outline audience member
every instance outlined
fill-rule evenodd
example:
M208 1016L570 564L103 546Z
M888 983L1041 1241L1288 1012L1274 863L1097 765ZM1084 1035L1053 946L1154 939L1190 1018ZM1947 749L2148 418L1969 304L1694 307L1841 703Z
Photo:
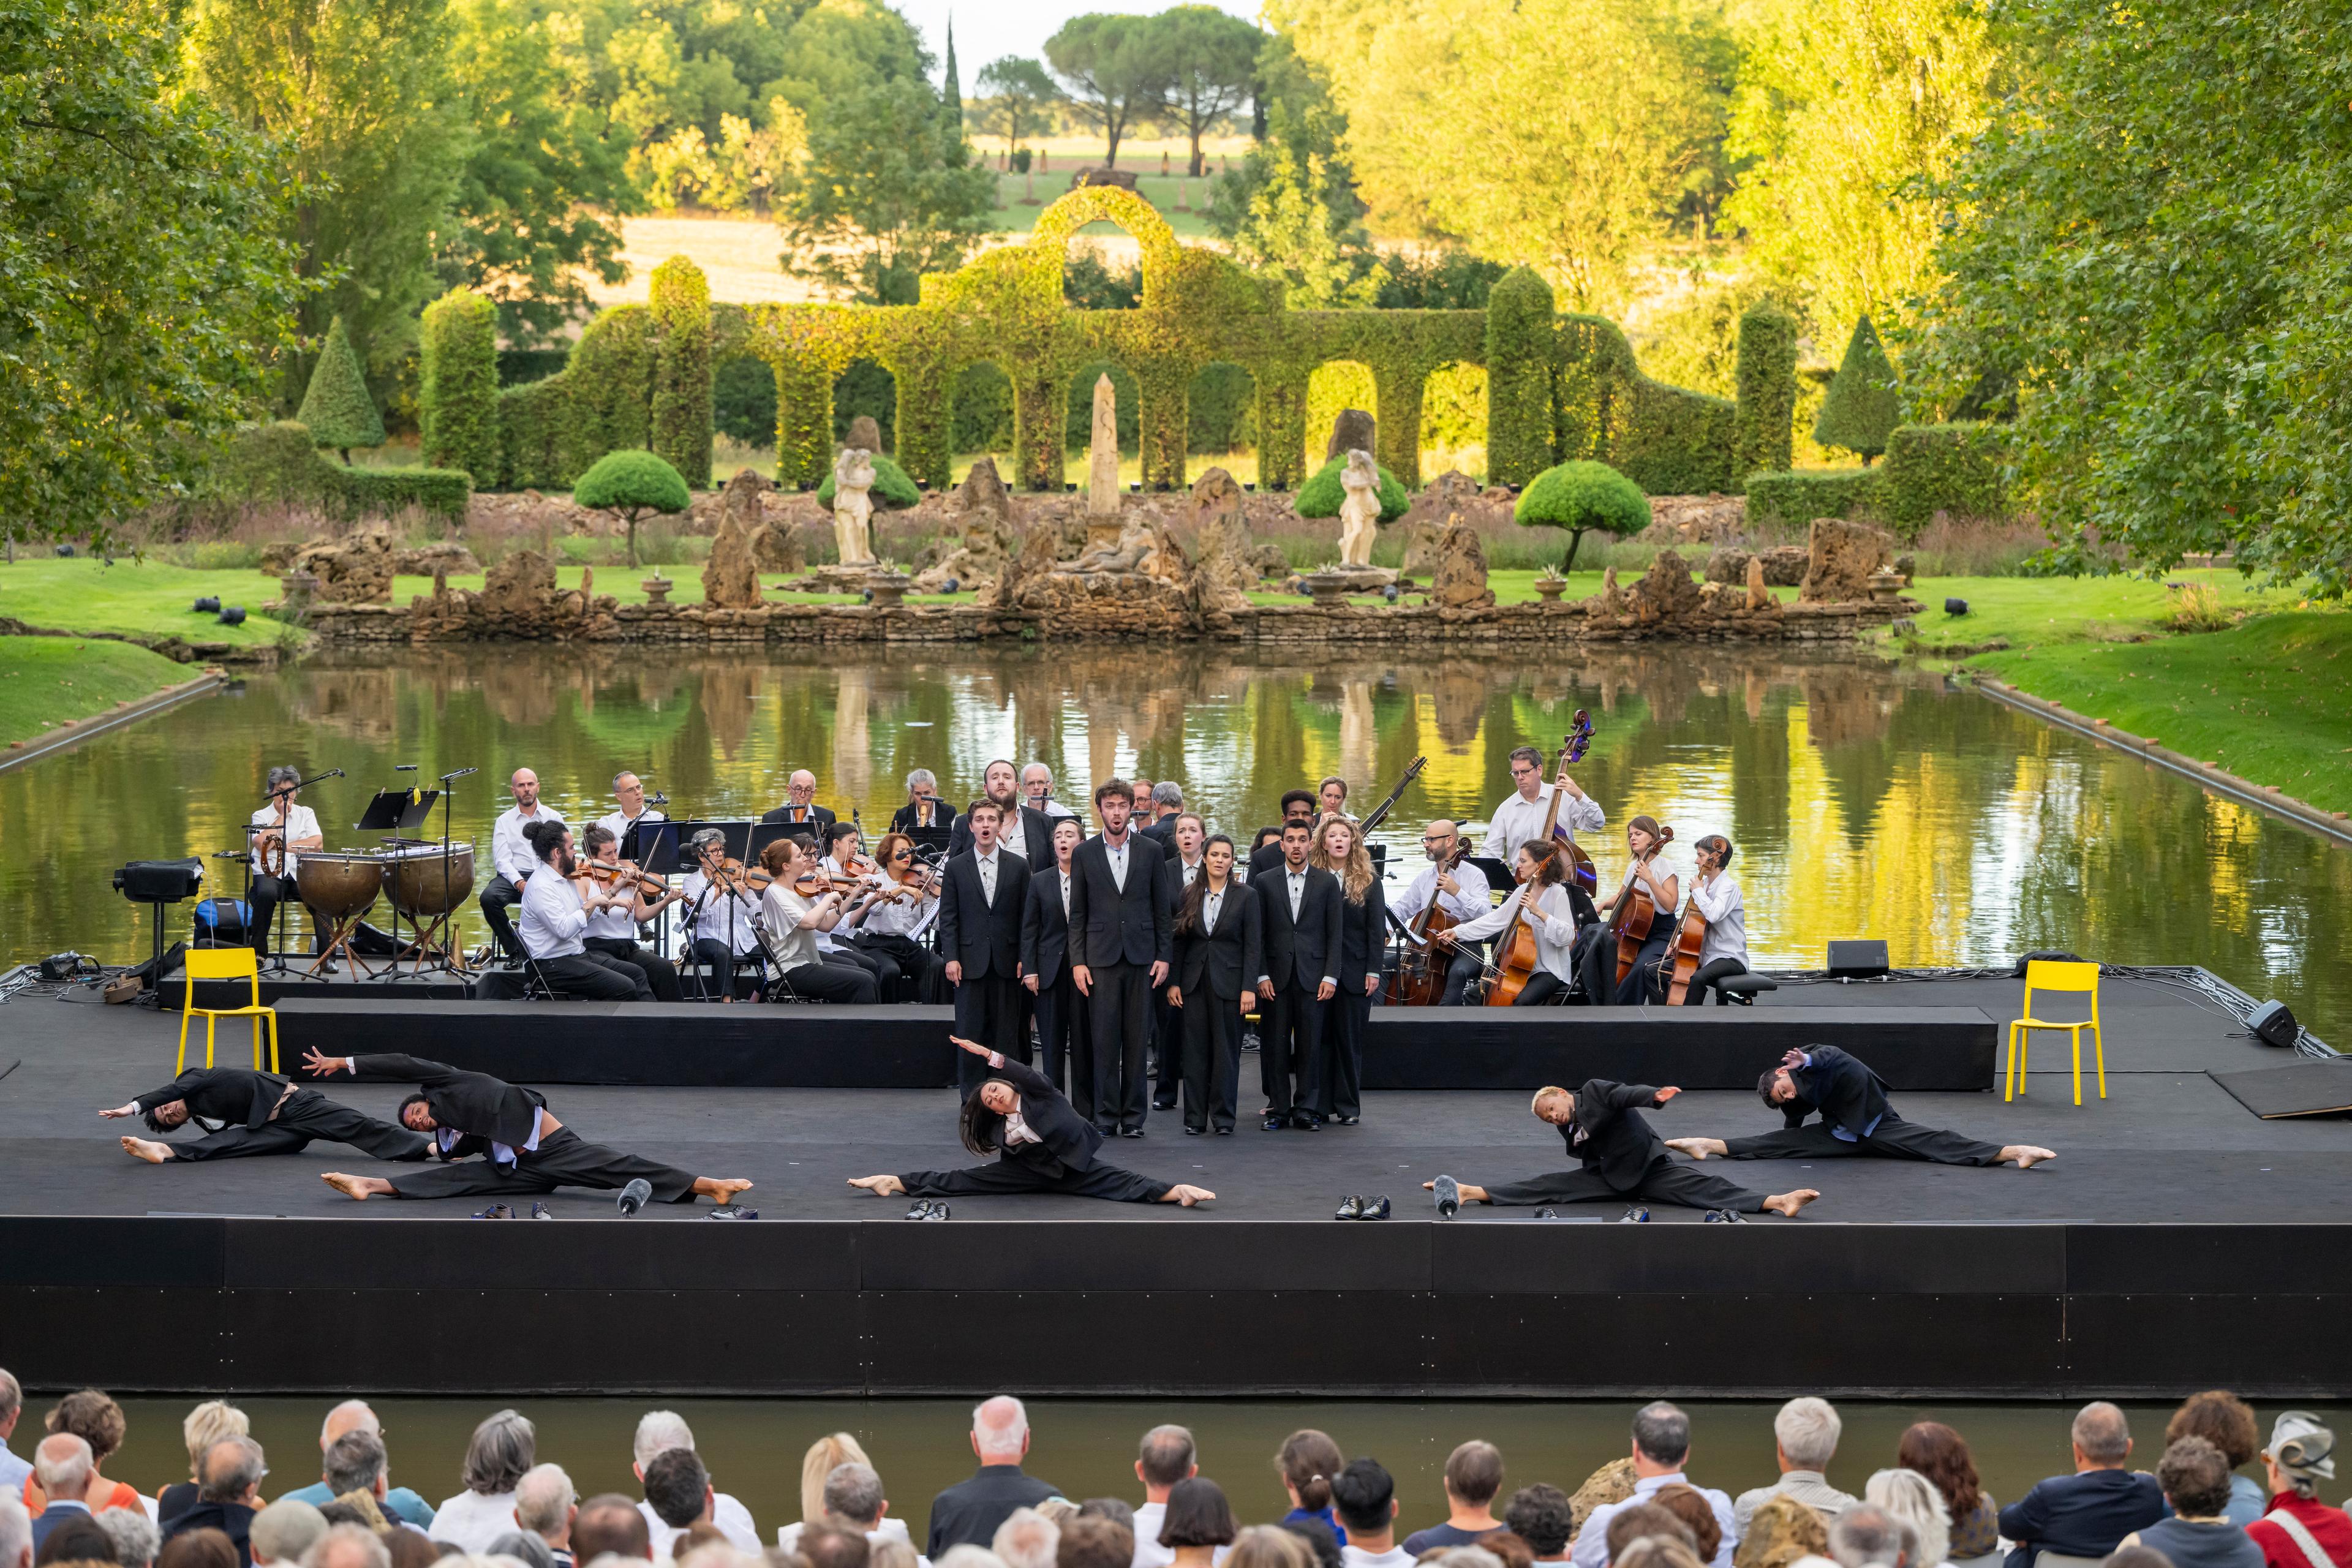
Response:
M427 1531L434 1540L447 1542L472 1555L483 1552L490 1541L514 1528L514 1491L521 1478L535 1464L535 1428L531 1422L511 1408L499 1411L478 1425L471 1436L460 1473L465 1489L438 1505Z
M1915 1561L1918 1568L1944 1568L1948 1557L1949 1522L1948 1509L1933 1483L1916 1471L1891 1468L1875 1472L1866 1484L1864 1500L1912 1529L1918 1543Z
M497 1559L512 1559L529 1568L554 1568L553 1554L544 1540L534 1532L518 1529L503 1534L491 1543L487 1555Z
M1689 1417L1671 1402L1657 1401L1637 1412L1633 1426L1631 1458L1636 1479L1633 1497L1625 1503L1605 1504L1595 1509L1578 1535L1570 1558L1578 1568L1600 1568L1611 1561L1607 1546L1609 1521L1614 1511L1633 1502L1648 1502L1664 1487L1676 1484L1694 1485L1685 1473L1691 1444ZM1717 1552L1706 1560L1716 1568L1730 1568L1732 1549L1739 1539L1728 1497L1717 1489L1696 1488L1711 1507L1722 1531Z
M286 1497L261 1509L251 1522L248 1533L250 1555L257 1568L270 1564L296 1565L331 1528L315 1505Z
M156 1568L236 1568L242 1559L238 1549L221 1531L211 1529L194 1529L174 1533L164 1540L156 1558ZM310 1564L308 1568L348 1568L343 1564Z
M813 1568L866 1568L872 1551L865 1533L828 1521L804 1527L798 1550Z
M704 1467L692 1448L672 1447L659 1451L643 1469L642 1479L651 1547L655 1562L673 1560L677 1537L697 1522L714 1522L714 1492Z
M1842 1433L1842 1420L1829 1402L1811 1396L1801 1396L1785 1403L1774 1418L1775 1457L1781 1476L1774 1484L1741 1493L1734 1504L1734 1528L1743 1532L1755 1508L1769 1496L1785 1494L1796 1497L1827 1517L1853 1505L1856 1499L1829 1485L1824 1473L1837 1448Z
M2103 1560L2101 1568L2175 1568L2169 1559L2160 1552L2150 1548L2136 1547L2121 1547Z
M1477 1547L1497 1557L1505 1568L1532 1568L1535 1560L1532 1550L1528 1543L1507 1529L1482 1538Z
M16 1496L7 1491L0 1491L0 1568L30 1568L35 1552L32 1538L32 1521ZM21 1403L21 1395L12 1377L0 1373L0 1394L14 1393ZM5 1424L13 1426L13 1414ZM29 1463L23 1474L29 1478Z
M1646 1538L1673 1540L1696 1552L1696 1539L1687 1523L1677 1514L1653 1500L1631 1504L1618 1510L1609 1521L1606 1542L1610 1558L1613 1563L1632 1542Z
M268 1472L262 1447L247 1436L224 1438L206 1451L202 1467L203 1480L196 1503L175 1519L168 1529L172 1537L189 1530L208 1529L222 1531L235 1546L240 1562L250 1563L249 1531L260 1505L259 1488Z
M970 1544L954 1546L936 1561L935 1568L1005 1568L999 1558L984 1547Z
M802 1517L796 1525L780 1528L779 1542L786 1551L793 1550L792 1541L797 1537L799 1525L814 1522L826 1517L825 1489L829 1478L841 1465L852 1463L871 1467L871 1460L854 1436L845 1431L822 1436L804 1451L800 1488Z
M1332 1506L1338 1521L1349 1534L1340 1551L1344 1568L1402 1568L1413 1561L1413 1554L1395 1543L1394 1524L1399 1510L1393 1478L1384 1467L1370 1458L1360 1458L1346 1465L1331 1483Z
M1339 1545L1346 1546L1347 1538L1331 1508L1331 1482L1343 1468L1343 1460L1336 1443L1326 1434L1317 1429L1299 1429L1286 1438L1275 1458L1275 1465L1293 1506L1281 1522L1286 1524L1311 1518L1319 1520L1331 1530Z
M637 1502L621 1494L609 1492L593 1496L582 1504L572 1521L571 1549L577 1562L586 1568L606 1555L650 1561L653 1557L649 1525Z
M2262 1552L2268 1568L2317 1568L2323 1557L2336 1568L2352 1568L2352 1520L2343 1509L2328 1507L2316 1500L2317 1482L2334 1479L2333 1435L2312 1413L2298 1410L2283 1413L2275 1422L2269 1445L2262 1452L2270 1494L2269 1511L2246 1531Z
M45 1544L49 1533L70 1518L89 1515L91 1511L84 1499L94 1467L89 1443L73 1434L53 1434L43 1438L34 1448L34 1475L26 1490L28 1510L36 1491L51 1500L32 1517L32 1541L37 1556Z
M1447 1521L1412 1532L1403 1542L1402 1549L1416 1558L1429 1550L1476 1543L1483 1537L1502 1531L1506 1526L1491 1513L1491 1506L1503 1480L1504 1468L1500 1452L1493 1444L1475 1439L1458 1445L1448 1458L1444 1471L1443 1487L1450 1509Z
M1133 1531L1113 1520L1082 1512L1062 1525L1056 1556L1056 1568L1129 1568L1134 1560L1137 1543Z
M20 1496L32 1470L31 1462L15 1454L10 1447L10 1440L22 1414L23 1397L21 1386L14 1375L0 1368L0 1499ZM12 1568L12 1560L0 1555L0 1568Z
M1159 1543L1171 1550L1172 1563L1181 1568L1211 1568L1226 1562L1240 1531L1225 1495L1216 1482L1195 1476L1172 1486L1159 1533Z
M1115 1523L1127 1530L1131 1536L1136 1532L1135 1510L1125 1500L1114 1497L1101 1497L1087 1500L1078 1506L1079 1517L1101 1519Z
M2157 1478L2172 1513L2124 1538L2122 1546L2145 1546L2162 1552L2179 1568L2262 1568L2263 1552L2240 1526L2229 1521L2225 1513L2231 1499L2231 1468L2223 1451L2204 1437L2189 1435L2170 1443L2158 1464Z
M47 1535L36 1556L37 1564L67 1563L110 1563L113 1541L93 1517L82 1512L72 1512Z
M819 1496L822 1518L863 1531L871 1545L889 1539L911 1542L905 1521L887 1516L888 1502L880 1477L870 1464L861 1460L838 1464L824 1479ZM797 1550L798 1538L804 1526L799 1522L779 1530L778 1546L787 1551Z
M1144 1434L1134 1469L1145 1490L1145 1501L1134 1510L1131 1524L1135 1545L1132 1568L1164 1568L1174 1560L1174 1551L1159 1543L1170 1490L1178 1483L1198 1475L1196 1446L1190 1431L1180 1425L1161 1425Z
M1227 1568L1314 1568L1313 1555L1304 1542L1290 1531L1275 1525L1259 1525L1238 1531L1225 1560Z
M1035 1506L1035 1511L1060 1529L1078 1515L1080 1505L1062 1497L1057 1496L1046 1499Z
M110 1509L94 1517L114 1543L113 1561L122 1568L149 1568L157 1554L161 1543L160 1531L144 1509Z
M1675 1537L1653 1535L1630 1539L1626 1544L1620 1568L1703 1568L1703 1561L1686 1542Z
M958 1545L980 1545L992 1541L998 1527L1015 1510L1058 1494L1058 1489L1025 1475L1021 1467L1031 1440L1025 1408L1018 1398L999 1394L975 1407L970 1438L980 1466L973 1477L939 1493L932 1501L926 1556L938 1565L948 1550Z
M325 1461L336 1444L348 1435L363 1432L383 1445L381 1419L366 1402L355 1399L340 1403L329 1412L322 1424L320 1444L322 1457L321 1480L288 1494L289 1499L320 1506L353 1488L337 1483ZM407 1488L389 1485L387 1449L384 1489L377 1494L385 1513L421 1529L430 1530L436 1512L419 1494ZM237 1432L220 1435L245 1435L241 1425Z
M1827 1525L1822 1515L1811 1507L1784 1493L1768 1499L1754 1510L1735 1552L1735 1568L1790 1568L1802 1562L1816 1564L1827 1562Z
M80 1499L93 1514L115 1509L143 1508L143 1500L134 1486L109 1479L101 1473L105 1462L119 1450L127 1432L127 1423L118 1403L100 1390L85 1389L67 1394L45 1416L45 1429L51 1434L68 1434L82 1438L91 1452L91 1469ZM48 1499L46 1488L27 1487L25 1497L26 1506L37 1515Z
M1723 1543L1724 1528L1715 1516L1711 1503L1698 1489L1685 1483L1661 1488L1651 1499L1653 1505L1664 1509L1682 1521L1691 1532L1694 1550L1702 1562L1713 1562Z
M2185 1436L2198 1436L2213 1444L2228 1461L2231 1472L2231 1499L2225 1515L2230 1522L2242 1528L2263 1515L2268 1501L2261 1485L2252 1478L2235 1472L2252 1463L2261 1452L2261 1439L2253 1409L2229 1391L2210 1390L2189 1395L2176 1411L2166 1426L2167 1447Z
M411 1526L388 1531L380 1538L389 1554L390 1568L433 1568L440 1558L443 1548L422 1531Z
M189 1459L189 1480L169 1485L159 1494L156 1510L157 1523L167 1531L178 1516L196 1502L200 1486L202 1458L214 1444L226 1437L249 1436L249 1424L244 1411L215 1399L195 1405L183 1421L183 1439ZM329 1500L306 1497L315 1506Z
M672 1411L656 1410L641 1417L633 1439L633 1471L642 1483L653 1460L667 1450L680 1449L696 1454L695 1436L682 1416ZM711 1521L737 1550L756 1555L761 1548L755 1521L748 1508L732 1495L718 1492L711 1487ZM667 1545L656 1538L655 1548L657 1560L667 1560L671 1554ZM649 1529L655 1522L655 1512L648 1504L646 1510Z
M1956 1430L1941 1422L1917 1422L1906 1429L1898 1442L1896 1463L1927 1478L1943 1499L1948 1521L1948 1561L1960 1565L1973 1564L1997 1552L1999 1545L1998 1508L1992 1497L1982 1488L1969 1447Z
M1443 1568L1503 1568L1502 1560L1480 1545L1436 1549L1427 1561Z
M926 1568L908 1539L883 1535L868 1538L869 1552L866 1568ZM805 1560L793 1553L795 1562L805 1564Z
M574 1568L575 1558L570 1548L571 1531L578 1511L578 1495L566 1472L558 1465L543 1463L535 1466L516 1484L515 1516L518 1528L535 1535L548 1547L552 1568Z
M1859 1503L1841 1512L1829 1527L1829 1556L1843 1568L1926 1568L1919 1563L1917 1536L1909 1525L1872 1504Z
M682 1565L707 1549L719 1549L731 1555L734 1550L723 1533L709 1519L698 1519L675 1535L661 1560Z
M1313 1568L1341 1568L1341 1551L1333 1528L1318 1519L1306 1518L1284 1523L1279 1527L1294 1534L1307 1547Z
M1058 1526L1031 1507L1015 1510L995 1531L990 1548L1010 1568L1055 1568L1060 1533Z
M393 1555L382 1536L362 1526L342 1524L331 1527L304 1556L302 1568L392 1568ZM394 1539L414 1533L407 1531L395 1531Z
M1537 1483L1519 1489L1507 1501L1502 1515L1507 1530L1528 1544L1534 1563L1565 1562L1574 1526L1573 1504L1568 1494L1547 1483Z
M2075 1474L2047 1479L2032 1488L2021 1500L1999 1511L2000 1535L2015 1543L2007 1559L2008 1568L2031 1568L2040 1551L2081 1557L2104 1558L2130 1532L2156 1521L2165 1510L2156 1478L2125 1469L2133 1447L2124 1412L2109 1402L2100 1401L2085 1405L2074 1419L2071 1438Z

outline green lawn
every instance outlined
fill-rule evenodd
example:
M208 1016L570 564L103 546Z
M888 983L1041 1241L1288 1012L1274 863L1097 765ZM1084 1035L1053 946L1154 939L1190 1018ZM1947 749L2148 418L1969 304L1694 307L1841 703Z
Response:
M200 570L120 558L110 568L100 560L45 558L0 565L0 616L46 630L112 633L145 638L177 636L192 643L226 643L241 647L265 647L276 642L284 628L280 623L258 616L257 605L279 596L277 578L248 570ZM241 626L222 626L213 615L192 613L193 601L207 595L247 606L250 615Z
M2113 576L2099 578L2031 578L2027 577L1917 578L1909 595L1927 606L1916 619L1916 653L1933 659L1941 649L1970 648L2004 639L2016 648L2080 641L2116 642L2163 634L2169 604L2165 584L2135 577ZM2214 587L2226 611L2292 608L2300 598L2293 591L2252 588L2233 570L2176 571L2165 581L2201 583ZM1969 611L1965 616L1948 616L1943 606L1948 596L1966 599Z
M100 713L194 678L200 672L137 646L124 642L39 637L0 637L0 745L33 738L60 723Z

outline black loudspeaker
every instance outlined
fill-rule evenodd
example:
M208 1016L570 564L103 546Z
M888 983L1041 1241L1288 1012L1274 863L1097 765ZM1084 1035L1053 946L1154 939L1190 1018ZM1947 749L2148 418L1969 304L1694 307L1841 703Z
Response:
M2053 950L2037 950L2021 955L2012 971L2012 977L2021 979L2026 975L2028 964L2034 961L2075 963L2085 962L2071 952Z
M2300 1035L2300 1026L2292 1012L2281 1002L2273 999L2263 1002L2249 1019L2249 1026L2254 1037L2265 1044L2278 1048L2289 1048L2294 1046Z
M204 863L198 859L133 861L113 873L113 886L130 900L158 903L179 901L194 896L200 889Z
M1888 945L1882 940L1854 939L1831 942L1828 946L1827 965L1829 975L1833 978L1864 978L1884 976L1889 972Z

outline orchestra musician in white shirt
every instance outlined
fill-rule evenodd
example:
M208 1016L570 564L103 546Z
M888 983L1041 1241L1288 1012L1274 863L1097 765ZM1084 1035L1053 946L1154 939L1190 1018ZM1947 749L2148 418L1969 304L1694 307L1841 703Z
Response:
M1717 1005L1731 1000L1719 988L1720 981L1748 973L1742 889L1727 870L1735 847L1722 835L1708 835L1694 844L1697 870L1688 898L1706 921L1698 966L1685 989L1685 1005L1698 1005L1712 991Z
M1429 822L1423 836L1423 852L1432 864L1415 878L1404 892L1388 905L1389 913L1401 922L1409 923L1434 900L1455 922L1475 921L1488 914L1492 908L1490 887L1484 873L1465 861L1446 868L1461 841L1458 825L1444 818ZM1457 942L1448 967L1440 1005L1462 1005L1465 987L1484 972L1484 954L1474 942Z
M1605 827L1605 815L1601 805L1580 788L1563 764L1552 784L1542 783L1543 756L1535 747L1522 745L1510 752L1509 764L1516 790L1494 809L1480 853L1509 866L1519 845L1544 836L1544 821L1555 791L1563 796L1555 826L1573 840L1578 831L1599 832Z
M269 768L265 779L270 803L256 810L251 816L250 939L257 957L268 956L271 925L278 905L298 900L296 875L300 851L322 848L324 838L313 810L298 803L299 771L288 765ZM268 868L272 846L283 844L283 862L274 874Z
M566 822L562 814L541 803L540 782L534 771L526 767L517 769L509 780L514 804L496 819L492 835L491 856L495 876L479 895L478 905L501 950L510 959L520 963L525 954L509 911L520 901L522 893L541 863L524 834L535 821Z

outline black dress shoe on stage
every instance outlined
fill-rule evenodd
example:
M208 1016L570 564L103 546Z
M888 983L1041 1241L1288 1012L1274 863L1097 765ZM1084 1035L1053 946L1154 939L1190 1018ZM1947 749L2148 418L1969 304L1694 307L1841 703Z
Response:
M1207 1129L1196 1126L1188 1126L1183 1129L1185 1135L1191 1136L1198 1136L1202 1135L1206 1132Z
M1359 1195L1350 1195L1342 1200L1335 1213L1335 1220L1356 1220L1363 1217L1363 1200Z
M1360 1124L1360 1117L1354 1115L1339 1115L1333 1119L1339 1125L1353 1127Z
M1618 1223L1632 1224L1650 1224L1651 1216L1650 1212L1645 1206L1633 1205L1627 1208Z
M1156 1100L1152 1102L1152 1109L1162 1111L1172 1111L1178 1109L1177 1102L1173 1100L1162 1101Z
M1285 1130L1289 1124L1287 1119L1276 1113L1269 1112L1263 1117L1263 1131L1272 1131Z
M1718 1209L1706 1212L1702 1218L1705 1223L1746 1224L1745 1216L1738 1212L1727 1209Z
M1441 1219L1451 1220L1458 1214L1461 1205L1458 1181L1449 1175L1442 1174L1435 1181L1433 1190L1436 1207Z
M1391 1217L1391 1201L1385 1194L1364 1201L1358 1217L1364 1220L1385 1220Z
M1131 1128L1122 1128L1119 1132L1120 1137L1135 1139L1142 1139L1145 1135L1145 1130L1139 1126Z
M1220 1136L1231 1136L1234 1130L1233 1126L1226 1125L1215 1127L1213 1131L1214 1134Z
M1291 1123L1301 1130L1309 1131L1320 1131L1323 1124L1323 1119L1311 1111L1300 1110L1293 1111Z

